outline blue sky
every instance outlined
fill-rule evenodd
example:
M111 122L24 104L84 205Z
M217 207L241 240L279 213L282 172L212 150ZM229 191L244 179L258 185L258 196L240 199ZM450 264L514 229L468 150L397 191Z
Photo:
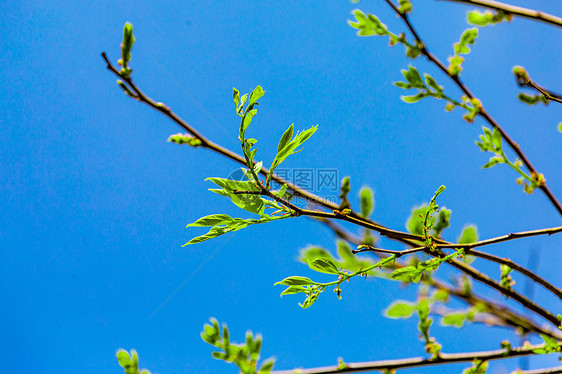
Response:
M527 197L515 183L516 173L501 165L487 171L480 168L489 158L474 145L483 122L465 123L459 110L445 114L443 102L427 99L413 106L400 101L401 90L391 85L409 63L432 75L455 97L460 93L424 59L407 60L400 45L391 49L383 38L359 38L346 22L355 6L377 15L396 33L406 30L383 2L310 1L262 2L136 2L2 1L0 76L0 179L0 240L3 255L1 260L0 361L6 373L121 373L114 356L116 348L138 349L142 365L155 373L234 373L237 369L211 358L211 349L198 335L211 315L229 324L233 341L241 341L247 328L264 334L263 357L277 356L277 369L331 365L340 357L351 362L423 355L423 344L417 339L416 320L385 320L380 312L395 299L415 299L415 291L381 279L346 283L341 302L329 291L307 311L298 307L300 296L278 297L282 289L272 284L292 274L326 279L296 261L299 249L311 244L334 250L334 235L313 221L301 218L254 227L195 246L180 246L202 231L184 226L212 212L250 217L221 197L207 191L209 176L226 177L239 166L206 150L182 147L166 142L168 136L179 131L168 119L123 95L99 55L105 50L116 63L124 21L133 22L136 38L131 65L136 83L155 100L162 101L212 140L238 152L238 119L232 107L232 86L246 93L259 84L267 91L248 134L260 140L258 158L270 164L282 132L293 122L298 130L320 124L302 152L286 161L287 168L331 168L351 177L353 205L360 187L370 185L376 193L375 220L402 231L412 207L428 200L440 184L448 186L439 203L453 210L451 226L443 236L454 241L466 223L477 224L481 238L560 225L560 218L540 192ZM483 28L464 65L463 80L545 176L554 193L561 194L560 135L555 128L562 117L561 105L529 107L516 101L517 88L510 68L523 64L537 82L556 90L562 78L559 28L516 18L512 23ZM446 2L417 0L412 19L431 50L444 61L465 28L467 7ZM562 239L553 236L488 247L490 252L527 264L531 256L539 256L537 272L555 284L562 284L558 260ZM446 352L496 349L504 338L517 345L520 339L508 330L475 325L458 329L436 326L431 330ZM562 5L547 0L515 3L562 15ZM533 297L559 314L561 303L539 288ZM516 360L493 364L491 373L505 373L519 364ZM535 368L557 364L556 356L530 359ZM459 372L468 364L445 368L403 372ZM499 277L498 267L478 260L474 265ZM479 286L481 294L502 301L493 291ZM443 279L454 273L445 266L438 272ZM383 241L385 248L402 249L399 244ZM515 276L520 291L526 281Z

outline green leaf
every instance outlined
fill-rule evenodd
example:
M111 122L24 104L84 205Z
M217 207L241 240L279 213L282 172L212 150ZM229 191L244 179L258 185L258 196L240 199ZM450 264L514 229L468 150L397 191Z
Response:
M309 129L297 134L294 139L289 142L280 150L278 152L274 160L270 169L270 173L284 161L288 156L300 152L295 150L302 144L311 136L312 136L317 129L318 124Z
M406 223L406 228L411 234L418 235L423 235L423 223L419 215L424 215L428 207L427 203L421 205L413 208L412 212Z
M249 99L248 104L248 108L252 110L253 107L260 98L264 96L265 92L262 88L262 87L258 85L251 93Z
M251 122L253 117L257 113L257 109L252 109L244 115L241 125L239 135L239 139L242 141L244 138L246 129L247 129Z
M541 337L544 341L548 350L555 351L559 348L559 345L556 339L553 338L544 334L540 334Z
M281 297L285 295L295 294L297 293L301 293L301 292L305 293L309 290L305 287L301 286L290 286L280 294Z
M495 14L489 11L483 13L479 11L475 10L469 12L467 18L468 23L480 26L486 26L490 24L495 24L501 22L505 20L511 20L512 16L500 11Z
M124 69L126 69L129 61L131 60L131 50L135 41L135 38L133 34L133 26L130 22L126 22L123 29L123 41L121 45L121 52L122 52L121 56L120 65L122 65Z
M238 113L238 108L240 104L240 98L239 91L235 88L233 86L233 98L235 105L235 109Z
M394 85L400 88L407 89L409 89L413 87L408 83L400 81L396 81L398 82L393 82Z
M384 311L384 315L389 318L410 318L416 309L416 305L410 302L401 300L396 300Z
M182 246L200 243L207 240L212 239L230 232L239 230L248 226L248 223L243 223L239 224L225 227L219 226L212 227L209 232L203 235L194 238Z
M478 35L478 28L472 28L464 31L458 44L457 42L454 47L456 55L462 54L466 54L470 53L470 49L467 45L473 45Z
M417 69L414 67L410 65L408 70L402 70L402 73L406 79L411 85L412 87L417 88L422 88L422 89L426 87L422 80L421 76Z
M413 96L401 96L401 98L404 102L409 103L413 103L417 102L423 98L427 97L428 95L425 93L419 93Z
M127 351L123 349L119 349L116 354L117 359L120 365L124 368L125 368L131 365L132 363L131 357Z
M421 271L414 266L405 266L407 267L400 268L395 270L391 275L391 279L398 280L406 282L410 282L417 278ZM413 282L416 283L418 282Z
M490 168L500 163L504 163L505 161L506 160L502 157L496 156L493 157L492 156L486 164L481 167L485 169L487 168Z
M239 106L237 108L237 113L239 116L243 116L243 108L246 102L247 102L248 94L245 94L241 97Z
M259 195L243 194L236 194L232 191L253 191L255 192L260 191L254 183L247 181L238 181L222 178L211 177L204 180L209 181L223 188L219 191L211 189L211 191L229 197L235 205L245 210L256 214L263 215L265 206Z
M355 9L352 13L355 17L357 22L349 21L348 19L348 24L354 28L359 30L357 33L359 36L388 35L388 30L386 26L374 15L370 14L367 16L361 10Z
M438 219L433 228L434 231L436 236L440 236L441 232L446 228L450 226L450 219L451 213L452 211L443 207L442 207L439 212Z
M444 316L441 321L441 324L446 326L450 326L461 327L463 326L466 319L466 313L461 312L459 313L455 312L453 313L449 313Z
M424 75L426 84L430 87L434 89L438 92L442 92L443 88L444 87L439 86L433 77L426 73Z
M313 270L324 273L333 274L339 274L339 271L335 263L329 258L325 257L321 257L321 258L314 259L313 261L308 261L308 266Z
M458 245L459 244L470 244L478 241L478 238L477 227L473 225L465 226L460 236L457 240Z
M404 14L412 11L412 5L410 1L411 0L399 0L399 12L402 14Z
M313 285L317 284L317 283L306 277L298 276L293 276L286 278L283 280L274 284L274 286L277 285L285 285L289 286L298 285Z
M350 184L350 177L346 175L341 181L340 193L339 198L341 199L340 208L341 209L350 208L350 204L347 196L351 189Z
M560 133L562 133L562 122L560 123L559 123L557 128Z
M294 124L291 124L287 130L285 131L280 140L278 146L277 152L279 153L289 142L292 139L293 135L294 128Z
M503 149L502 148L502 143L501 145L502 138L501 134L498 128L496 127L495 127L492 134L492 141L495 147L499 150Z
M225 214L215 214L213 215L206 216L199 219L195 222L186 226L187 227L206 227L220 225L226 225L231 223L235 220L233 218Z
M270 359L270 360L265 361L261 367L258 372L258 374L269 374L272 370L274 366L274 361Z
M371 214L374 208L374 199L372 190L368 187L363 187L360 191L359 196L360 194L361 209L361 213L363 217L368 218Z

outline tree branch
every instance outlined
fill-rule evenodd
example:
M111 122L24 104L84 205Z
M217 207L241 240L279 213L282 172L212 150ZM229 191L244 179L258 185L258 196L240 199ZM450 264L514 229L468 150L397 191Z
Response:
M543 22L560 27L562 27L562 18L545 13L544 12L525 8L490 0L446 0L449 1L463 3L483 7L501 11L507 14L511 14L517 16L531 19Z
M429 52L429 51L410 21L407 13L401 13L391 0L385 0L386 2L404 22L412 34L415 39L421 46L420 50L423 55L455 83L460 90L470 99L476 98L472 93L462 82L458 76L452 75L439 59ZM530 161L522 151L517 143L515 143L502 127L494 120L482 106L477 114L480 116L494 128L498 129L502 137L521 160L531 174L539 174ZM562 217L562 206L545 183L537 187L542 190L544 194Z
M416 367L420 367L444 364L463 362L470 362L476 360L488 361L493 360L530 355L534 354L532 350L544 347L543 345L530 346L515 348L508 351L504 349L489 351L450 354L442 353L435 359L419 357L394 360L387 360L356 363L345 363L345 368L339 365L307 369L297 369L281 371L273 371L272 374L292 374L296 373L303 374L334 374L350 372L362 372L379 370L393 370Z

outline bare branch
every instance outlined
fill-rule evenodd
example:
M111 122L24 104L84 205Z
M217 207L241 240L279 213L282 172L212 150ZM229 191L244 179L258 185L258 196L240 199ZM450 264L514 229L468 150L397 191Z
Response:
M334 374L350 372L362 372L379 370L392 370L416 367L420 367L461 362L470 362L476 360L481 360L485 361L530 355L534 354L532 350L544 347L544 344L510 349L509 351L504 349L489 351L449 354L441 353L438 357L433 359L420 357L392 360L375 361L358 363L345 363L345 368L338 365L308 369L297 369L282 371L273 371L272 374L294 374L295 372L301 374Z

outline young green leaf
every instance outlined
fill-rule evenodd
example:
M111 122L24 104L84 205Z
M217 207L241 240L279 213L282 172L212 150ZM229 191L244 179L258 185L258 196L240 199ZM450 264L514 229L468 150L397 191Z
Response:
M274 284L274 286L277 285L282 285L295 286L302 285L300 286L307 285L312 285L317 284L317 283L306 277L298 276L293 276L286 278L281 281Z
M249 99L248 104L248 108L250 111L260 98L264 96L265 92L262 88L262 87L258 85L251 93Z
M371 214L374 208L374 204L375 204L372 190L368 187L363 187L360 191L359 196L360 194L361 209L361 213L363 217L368 218Z
M302 293L307 293L308 288L301 286L290 286L282 292L280 296L281 296L299 293L304 292Z
M477 227L473 225L465 226L460 236L457 240L458 245L459 244L470 244L478 241L478 238Z
M416 305L410 302L401 300L396 300L384 311L384 315L389 318L410 318L416 309Z
M339 274L339 270L333 260L327 257L321 257L310 261L309 259L308 265L311 269L319 272L331 274Z
M417 69L413 66L410 65L408 70L402 70L402 73L406 79L410 84L412 88L418 88L422 89L426 87L422 80L421 76Z
M454 312L446 314L443 318L442 317L441 324L445 326L450 326L461 327L465 324L464 323L467 318L466 313L462 312Z

